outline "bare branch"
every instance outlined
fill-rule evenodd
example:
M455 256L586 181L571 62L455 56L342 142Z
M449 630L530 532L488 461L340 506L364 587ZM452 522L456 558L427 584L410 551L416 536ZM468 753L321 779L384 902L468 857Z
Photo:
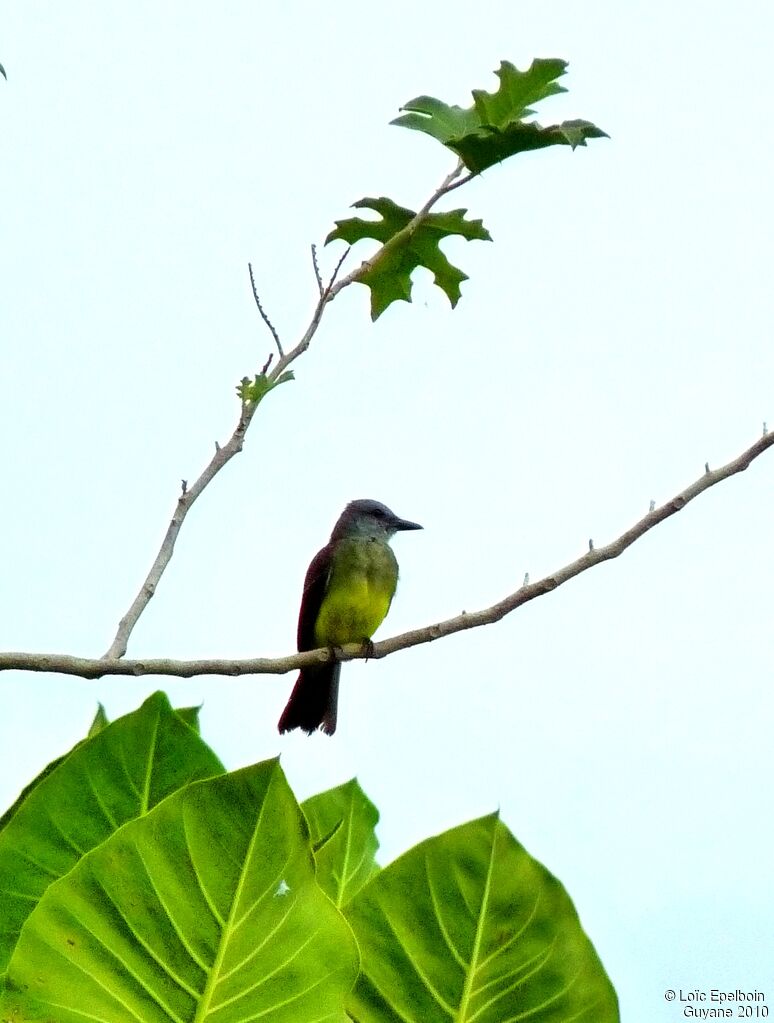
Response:
M116 634L104 658L108 660L122 657L126 651L128 640L140 616L154 594L159 581L172 557L177 538L186 516L198 497L215 476L243 447L245 433L257 407L254 403L242 406L239 419L232 435L224 446L215 445L215 453L197 480L181 494L160 548L144 582L130 607L119 623Z
M423 211L426 212L443 196L469 182L475 175L472 171L462 176L462 173L465 168L465 164L460 160L455 168L447 177L431 198L430 202Z
M341 658L347 660L361 657L378 658L465 630L497 622L524 604L554 590L576 576L601 563L616 558L651 529L683 509L690 501L718 483L747 469L752 462L774 444L774 433L766 433L733 461L718 469L706 471L692 484L669 501L651 511L610 544L601 548L590 547L589 551L575 561L531 584L527 574L520 588L492 606L475 612L465 612L453 618L381 641L367 648L363 645L348 645L341 650ZM170 675L180 677L208 675L282 674L310 664L323 663L334 656L330 651L322 649L280 658L260 658L244 660L213 659L189 661L162 659L124 660L119 653L109 652L104 659L79 658L67 655L16 652L0 653L0 670L14 670L50 672L96 678L106 675ZM209 468L178 503L178 515L186 499L201 492ZM159 558L169 545L173 546L181 522L169 539L177 519L173 519ZM137 600L153 581L150 576Z
M271 332L276 344L280 357L284 356L283 349L280 339L276 330L262 307L256 286L253 271L252 265L249 261L248 265L251 284L254 298L259 312L264 322Z
M475 175L472 172L449 184L443 189L442 195L445 195L454 190L468 183Z
M283 674L305 665L325 662L333 657L329 650L324 649L277 659L263 658L233 660L212 658L187 661L164 658L131 659L122 657L106 658L88 658L59 654L13 653L0 653L0 670L16 670L62 674L94 679L110 675L137 677L147 675L190 677L203 675L236 676L248 674ZM342 659L350 659L357 656L362 648L354 646L354 654L346 647Z

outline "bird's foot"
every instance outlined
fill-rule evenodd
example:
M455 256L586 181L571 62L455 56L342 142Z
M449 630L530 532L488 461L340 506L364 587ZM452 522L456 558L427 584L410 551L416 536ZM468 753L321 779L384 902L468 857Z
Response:
M375 649L373 641L369 638L364 638L362 641L363 652L366 660L374 656L374 649Z

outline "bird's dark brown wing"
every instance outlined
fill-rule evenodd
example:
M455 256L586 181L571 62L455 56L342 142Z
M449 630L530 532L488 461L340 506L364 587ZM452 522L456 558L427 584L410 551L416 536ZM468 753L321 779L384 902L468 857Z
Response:
M340 663L326 663L305 668L301 670L287 704L277 726L281 734L299 727L311 735L318 727L328 734L334 734L336 727L338 686L340 671ZM297 630L297 647L299 651L316 649L318 645L314 634L317 617L327 589L330 573L332 548L330 543L314 557L306 574Z
M297 650L302 651L316 649L318 645L314 633L316 621L328 586L331 565L332 545L328 544L315 555L306 573L297 629Z

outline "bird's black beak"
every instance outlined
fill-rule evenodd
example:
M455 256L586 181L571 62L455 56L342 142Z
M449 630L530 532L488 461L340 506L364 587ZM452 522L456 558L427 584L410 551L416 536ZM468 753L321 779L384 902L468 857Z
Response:
M414 530L424 529L420 524L407 520L396 518L394 524L395 531Z

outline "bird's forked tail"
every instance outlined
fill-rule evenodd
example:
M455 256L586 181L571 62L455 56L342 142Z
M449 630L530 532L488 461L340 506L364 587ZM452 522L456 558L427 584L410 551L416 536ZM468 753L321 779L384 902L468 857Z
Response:
M340 673L341 667L340 663L327 663L303 668L300 672L287 704L278 722L278 731L284 733L299 727L311 735L318 728L330 736L335 732L337 720L337 703Z

